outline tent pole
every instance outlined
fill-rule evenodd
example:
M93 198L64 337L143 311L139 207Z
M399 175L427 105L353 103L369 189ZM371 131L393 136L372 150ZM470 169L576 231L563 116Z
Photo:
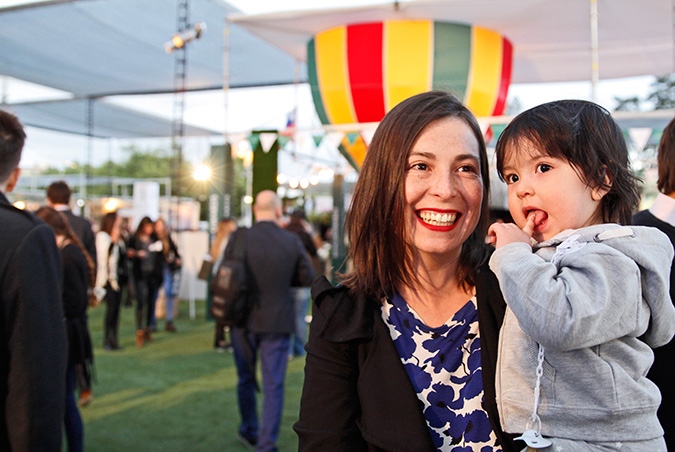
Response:
M590 10L591 44L591 99L593 102L597 102L597 86L599 79L599 67L598 44L598 9L597 0L590 0Z

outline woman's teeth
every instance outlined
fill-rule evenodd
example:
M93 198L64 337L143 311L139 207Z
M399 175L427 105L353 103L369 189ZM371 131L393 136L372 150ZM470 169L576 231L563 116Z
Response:
M435 212L425 211L419 213L419 217L426 223L436 226L449 226L453 225L457 217L457 213L443 213Z

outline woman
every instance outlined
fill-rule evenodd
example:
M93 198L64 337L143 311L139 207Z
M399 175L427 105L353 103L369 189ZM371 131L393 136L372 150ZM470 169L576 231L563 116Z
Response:
M215 275L221 261L230 236L237 228L235 220L230 217L224 217L219 220L216 233L210 248L210 256L211 260L214 264L212 268L212 275ZM223 320L215 318L215 329L214 348L221 353L227 350L232 350L231 346L226 339L226 331L229 331L229 326L225 325ZM208 284L209 289L207 294L209 306L211 302L210 284Z
M107 350L121 350L118 339L118 332L122 291L118 275L118 270L120 262L120 230L121 218L115 211L105 214L101 222L100 230L96 235L95 239L97 255L97 268L96 287L105 289L106 311L104 321L104 332L103 347Z
M459 450L485 451L515 450L510 438L502 433L494 396L494 375L498 334L505 306L496 280L487 267L484 240L489 218L487 202L489 189L487 157L481 131L472 114L455 98L439 91L416 95L393 108L379 125L365 158L346 221L354 270L342 278L342 284L334 288L322 277L312 285L313 311L299 421L295 424L300 450L399 451L440 451Z
M133 263L133 272L137 302L136 309L136 345L142 347L146 341L152 341L151 332L151 327L157 293L162 281L162 267L160 259L162 244L157 239L154 229L154 222L147 216L141 219L134 235L130 240L127 252Z
M89 388L91 383L91 368L93 364L93 356L86 314L90 289L94 288L94 263L80 241L70 227L66 218L60 213L50 207L41 207L35 214L53 228L55 233L57 245L61 254L63 275L62 297L68 341L68 359L65 413L65 427L69 452L81 452L83 448L83 424L75 398L75 390L76 382Z
M165 221L160 217L155 223L155 232L162 245L162 263L163 281L162 286L164 290L165 300L165 327L167 331L172 332L177 331L173 322L174 308L174 302L176 294L174 289L175 285L175 273L181 269L181 258L176 245L172 239L170 233L166 227Z

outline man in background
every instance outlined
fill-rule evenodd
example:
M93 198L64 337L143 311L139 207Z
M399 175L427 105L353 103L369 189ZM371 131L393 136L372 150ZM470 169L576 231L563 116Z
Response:
M25 138L22 125L14 115L0 110L0 329L0 451L56 451L61 449L65 399L67 354L66 337L63 319L60 259L53 230L31 214L13 207L4 194L12 191L20 174L19 163Z
M56 181L49 185L46 191L47 199L47 204L55 210L62 212L66 217L71 227L82 243L94 262L97 262L95 239L91 224L86 218L74 214L70 208L71 190L65 181Z
M259 452L272 452L277 450L276 444L281 422L290 336L294 328L295 313L291 285L310 286L315 274L301 241L297 235L280 227L278 223L282 215L281 201L274 191L264 190L257 195L253 208L256 221L250 229L239 229L231 235L224 257L232 258L238 235L243 233L246 247L245 258L247 273L248 297L253 307L245 327L232 327L231 338L238 375L237 393L241 419L239 438L244 445ZM257 413L255 368L258 352L261 360L263 401L262 418L259 426Z

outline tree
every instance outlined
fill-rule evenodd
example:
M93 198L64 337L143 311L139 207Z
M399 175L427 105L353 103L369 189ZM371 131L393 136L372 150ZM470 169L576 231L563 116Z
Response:
M652 110L671 109L675 108L675 74L671 74L666 76L656 77L650 86L650 92L643 100L636 96L624 98L615 95L614 100L618 103L614 111L642 111L645 102L651 103L653 106Z

